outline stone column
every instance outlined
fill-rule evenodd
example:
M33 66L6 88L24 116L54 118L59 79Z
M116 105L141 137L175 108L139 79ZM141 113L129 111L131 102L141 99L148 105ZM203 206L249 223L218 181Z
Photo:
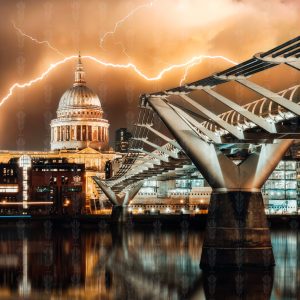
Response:
M97 139L100 143L101 141L101 127L99 126L97 126L98 133L97 135Z
M66 128L66 141L69 141L70 139L70 129L71 129L69 125L67 125Z
M77 138L77 125L74 125L74 139L76 142Z
M57 128L57 141L60 141L60 133L61 129L60 131L60 126L55 127Z
M109 136L108 128L106 128L106 142L108 142Z
M53 142L56 141L57 132L57 128L55 127L53 127Z

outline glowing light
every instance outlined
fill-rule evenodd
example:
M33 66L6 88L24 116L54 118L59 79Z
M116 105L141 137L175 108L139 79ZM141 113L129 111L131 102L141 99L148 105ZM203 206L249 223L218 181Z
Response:
M232 64L237 64L236 62L223 56L219 55L212 56L210 55L203 55L195 56L183 63L177 64L173 64L163 69L155 76L148 76L138 68L135 64L131 63L123 64L115 64L110 62L106 62L93 56L87 55L82 57L93 61L103 66L121 69L131 69L137 74L144 79L148 81L156 81L161 79L166 73L171 71L175 69L185 68L185 72L183 77L180 82L182 84L186 78L190 69L194 66L198 64L204 59L221 59L226 61ZM9 89L8 94L3 97L0 101L0 107L8 99L12 96L15 89L20 88L24 88L29 87L34 84L44 79L52 70L61 65L69 61L78 57L77 55L71 55L55 63L51 63L47 70L37 77L27 82L23 83L14 83ZM106 33L102 38L103 42L109 34L114 34L118 27L126 20L136 12L143 7L152 6L155 1L150 2L150 3L143 5L137 7L133 10L126 16L122 19L117 22L115 26L114 31ZM40 41L25 33L13 23L12 23L15 29L22 35L28 38L32 41L38 44L44 44L59 54L63 56L63 53L54 47L47 41ZM119 43L123 49L123 52L129 57L124 47L121 43Z
M191 68L195 66L196 65L197 65L203 61L201 60L199 60L199 61L189 65L185 67L185 71L182 78L181 79L179 85L182 86L184 82L185 82L189 72Z
M99 59L93 56L85 55L81 57L84 59L88 59L101 65L106 67L110 67L120 69L131 69L137 74L144 79L148 81L156 81L161 79L167 73L175 69L179 69L188 66L205 58L218 59L222 59L233 64L237 64L237 63L223 56L213 56L205 55L195 56L183 63L179 64L174 64L167 67L160 71L157 75L152 77L145 74L133 63L121 64L115 64L110 62L106 62ZM77 59L79 57L76 55L71 55L55 63L50 64L47 70L37 77L27 82L21 84L19 83L15 83L10 87L7 95L3 97L0 101L0 107L8 99L12 96L13 92L18 88L25 88L30 86L44 79L52 70L65 63L73 59Z
M131 11L125 16L121 19L115 23L114 29L111 31L106 32L100 39L100 47L103 48L104 48L103 46L106 38L115 34L120 25L126 21L126 20L132 16L137 12L142 9L153 6L154 2L156 2L156 0L154 0L149 3L138 6ZM125 48L125 47L121 44L122 45L123 53Z
M58 54L64 57L66 56L56 48L51 45L49 41L46 40L42 41L37 40L39 39L34 38L31 36L23 32L20 28L16 26L14 22L12 20L12 24L15 29L23 36L28 38L34 42L38 44L44 44L48 47L54 51Z

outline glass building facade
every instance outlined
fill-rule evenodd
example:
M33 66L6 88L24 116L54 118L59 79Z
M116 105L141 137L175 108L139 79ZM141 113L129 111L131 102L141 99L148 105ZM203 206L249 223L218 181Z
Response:
M280 162L269 178L266 182L262 189L262 192L264 196L266 209L270 213L297 213L298 190L300 186L298 188L297 180L298 176L297 171L297 161L280 161Z
M262 192L266 209L266 213L275 214L293 214L298 213L298 206L300 209L300 162L293 160L285 160L280 162L262 188ZM166 196L186 195L186 193L192 193L192 190L201 190L201 188L207 189L208 185L205 181L201 174L198 173L198 176L190 178L186 178L171 180L166 186L166 183L154 180L146 180L138 195L158 195L162 185L165 185L167 190Z

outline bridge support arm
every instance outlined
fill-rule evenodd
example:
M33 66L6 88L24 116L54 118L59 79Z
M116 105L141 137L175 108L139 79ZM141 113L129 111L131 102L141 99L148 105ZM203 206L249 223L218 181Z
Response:
M216 150L214 144L209 144L200 139L198 135L194 131L176 112L165 100L158 98L149 98L149 103L157 113L185 152L193 162L197 168L209 183L213 187L219 187L230 186L230 183L226 181L229 176L222 176L226 173L230 173L234 163L220 152ZM221 159L222 163L219 163Z
M289 111L297 115L300 115L300 105L289 100L255 83L246 79L236 79L235 81L248 88L267 98L281 106L285 108Z
M169 159L168 158L164 156L158 155L152 152L149 152L143 149L141 149L140 152L142 152L150 156L151 157L160 161L167 162L169 162Z
M93 180L108 198L113 205L115 206L119 206L120 204L118 197L112 190L111 188L104 183L101 179L96 176L93 176Z
M203 88L203 91L237 112L238 113L246 118L258 126L271 133L276 133L276 129L275 125L268 122L261 117L256 115L245 108L239 105L220 94L209 88Z
M299 70L300 72L300 61L296 61L298 62L290 62L285 64L292 67L295 69Z
M180 97L200 111L203 115L205 115L207 119L211 119L213 121L221 127L226 130L231 134L239 139L244 139L244 135L242 131L238 129L234 126L226 122L218 116L210 111L188 96L184 94L180 94Z
M144 181L143 180L132 186L127 190L126 189L125 194L123 202L123 206L129 205L128 204L136 195L139 191L143 185Z
M142 141L150 146L155 149L175 159L178 159L178 157L177 153L175 153L166 149L163 147L159 146L145 138L144 139L140 139L138 140L142 140Z
M182 150L180 146L175 140L171 139L165 135L163 134L159 131L155 129L149 124L135 124L138 126L144 127L167 142L172 145L179 150Z
M274 260L268 225L265 215L261 187L279 162L285 152L293 142L293 140L283 140L273 145L262 145L259 152L250 154L240 165L236 165L228 158L211 144L204 143L164 100L157 98L149 98L148 101L151 106L158 114L174 136L185 152L190 158L213 189L208 214L207 223L200 265L203 269L225 267L270 267L274 266Z
M205 135L203 136L207 136L210 139L215 143L221 143L221 141L220 136L217 135L213 132L208 129L200 123L193 118L188 114L181 109L171 104L169 104L178 114L180 116L187 121L193 126L195 127Z

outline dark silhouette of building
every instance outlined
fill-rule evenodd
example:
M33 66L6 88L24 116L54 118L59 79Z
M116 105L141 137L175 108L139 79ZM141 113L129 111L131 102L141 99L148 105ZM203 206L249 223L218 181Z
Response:
M130 138L131 140L132 134L126 129L128 128L119 128L115 133L115 151L118 152L124 153L128 152L129 144Z
M108 160L107 162L106 160L105 167L105 179L109 179L112 175L112 164L110 160Z

